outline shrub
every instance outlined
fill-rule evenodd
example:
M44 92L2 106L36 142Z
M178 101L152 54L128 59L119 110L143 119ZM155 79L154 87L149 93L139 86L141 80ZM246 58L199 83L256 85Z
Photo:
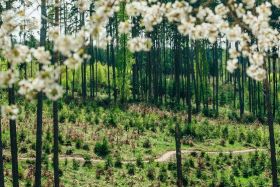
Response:
M92 164L90 155L85 155L84 157L85 163L84 161L83 167L91 168L92 166Z
M113 165L113 161L111 156L109 155L106 159L105 164L105 168L108 169L112 167Z
M46 135L46 141L51 142L52 141L52 137L50 128L48 128Z
M73 158L73 163L72 164L73 170L78 170L79 169L80 165L79 161L78 161L74 159Z
M135 165L131 163L130 162L127 166L128 174L130 175L134 175L135 173Z
M136 160L136 164L137 166L142 168L144 166L144 162L143 161L142 156L138 155Z
M242 122L247 124L252 123L256 120L256 117L251 114L244 114L242 118Z
M233 164L232 171L233 175L237 177L241 176L240 175L240 172L238 167L234 165Z
M25 185L25 187L32 187L32 181L29 179L27 179Z
M189 154L193 157L197 157L198 155L199 154L195 151L193 151Z
M104 170L100 164L98 164L96 170L96 179L100 179L101 175L105 174L104 173Z
M177 166L175 165L177 164L171 161L168 163L168 169L169 171L173 171L176 170Z
M50 154L51 152L51 147L49 143L45 143L43 146L44 151L46 154Z
M106 157L110 152L110 151L107 139L105 137L102 142L103 143L97 142L95 146L94 151L96 155L102 157Z
M82 145L82 141L79 139L77 139L75 146L77 149L80 149Z
M220 144L221 146L225 146L226 145L226 141L223 139L221 139Z
M93 118L92 120L92 115L88 113L85 115L85 121L90 124L92 124Z
M69 140L65 142L67 143L64 145L68 146L71 146L72 144L73 143Z
M235 139L234 138L230 138L229 140L229 144L233 145L235 143Z
M227 99L226 94L223 90L220 95L220 101L219 102L221 106L223 106L227 103Z
M67 166L68 164L68 159L65 159L64 164L64 166Z
M68 121L72 123L76 123L76 119L77 119L76 113L72 112L69 114Z
M155 179L155 169L153 167L149 167L147 173L147 175L148 179L153 180Z
M59 169L59 177L62 177L63 175L63 170L61 169Z
M186 125L183 131L183 134L187 136L191 136L195 137L196 136L194 126L191 124L187 124L189 125Z
M165 167L161 167L160 170L158 178L161 182L166 182L167 178L168 178L167 169Z
M84 144L82 148L84 150L85 150L89 151L90 149L88 144Z
M67 151L66 149L66 155L72 155L73 154L73 150L72 149L68 149Z
M234 121L239 121L239 117L237 113L233 111L232 111L228 113L228 119Z
M203 108L202 112L205 117L208 117L213 118L217 117L217 112L215 110L206 108Z
M243 165L242 172L244 178L248 178L250 175L250 168L246 166L248 166L246 163L244 167Z
M25 132L24 131L20 131L19 136L19 140L20 142L24 142L24 141L26 137Z
M66 107L62 107L64 108L59 112L59 121L60 123L64 123L68 116L68 112Z
M23 154L28 152L28 151L27 147L23 146L25 147L21 147L19 151L19 152Z
M122 168L122 163L120 155L119 154L116 158L115 165L116 168Z
M225 139L227 139L229 134L228 126L225 126L222 130L222 137Z
M98 115L97 117L96 115L94 120L96 125L98 125L100 121Z
M226 174L222 173L221 176L221 178L219 186L226 186L224 187L229 186L230 186L230 183L229 178Z
M109 116L108 114L104 120L104 124L109 127L116 127L117 125L117 117L114 113L110 113Z
M149 139L146 139L143 144L143 147L146 148L151 148L152 144L151 146L151 143Z
M58 139L59 137L59 143L63 145L64 144L64 140L62 135L60 133Z

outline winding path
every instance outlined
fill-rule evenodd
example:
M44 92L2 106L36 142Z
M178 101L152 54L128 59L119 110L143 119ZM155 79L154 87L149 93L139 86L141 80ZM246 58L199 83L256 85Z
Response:
M267 149L247 149L243 150L227 151L209 151L204 153L211 154L221 154L219 153L228 154L244 154L259 151L264 151ZM175 157L176 153L176 151L168 151L155 160L157 162L165 162L169 160L174 157ZM204 151L194 150L182 150L181 153L183 154L200 153Z
M203 152L208 154L212 154L212 155L216 154L216 155L221 153L226 154L245 154L254 152L259 151L267 151L267 149L256 149L253 148L249 149L240 150L230 151L206 151L206 152L198 150L182 150L181 153L184 154L199 153ZM170 160L175 157L176 153L176 151L168 151L166 152L154 160L156 162L166 162ZM80 155L74 155L72 156L60 156L60 160L73 159L77 161L81 162L85 161L83 157ZM100 159L91 159L91 162L97 163L102 162L104 162L104 160ZM135 160L124 160L123 163L131 163L136 162ZM36 158L26 158L20 157L19 160L33 160ZM143 161L146 162L150 162L147 160ZM53 158L48 158L51 159Z

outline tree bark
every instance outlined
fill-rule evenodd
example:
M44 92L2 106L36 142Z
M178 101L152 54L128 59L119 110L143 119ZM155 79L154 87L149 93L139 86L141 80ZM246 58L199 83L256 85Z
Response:
M178 122L176 122L175 133L176 149L176 153L177 169L177 185L178 187L182 187L183 185L182 167L181 152L180 131Z
M54 187L59 187L59 134L58 115L58 103L59 102L55 101L53 103L53 133L54 149L53 151L54 155L53 159L54 175ZM58 26L59 26L59 12L60 7L56 5L55 10L55 25ZM59 57L57 52L55 52L54 57L54 63L58 63ZM59 0L55 0L55 4L58 5L59 5Z
M276 152L275 145L274 128L273 124L274 122L273 116L272 105L270 95L270 84L268 78L266 78L263 83L264 89L265 98L267 113L267 123L269 128L269 132L270 150L271 161L272 179L272 183L273 187L277 187L278 186L277 171L277 167Z
M2 136L2 123L1 118L2 120L1 112L0 110L0 187L4 187L4 172L3 157L3 151Z
M10 132L11 153L12 161L12 171L13 187L19 187L19 183L18 168L18 156L17 139L16 124L16 120L9 120ZM13 87L8 88L8 101L9 105L14 105L15 103L15 94L14 85L11 86ZM8 1L7 0L6 6L7 10L12 8L11 7L12 0ZM8 62L8 68L10 68L10 64Z
M41 92L39 92L37 96L37 102L38 100L37 107L37 122L36 141L36 149L35 178L35 187L40 187L41 185L41 172L42 152L42 123L43 97L43 93ZM45 18L47 17L47 13L46 0L42 0L41 3L41 24L42 24L40 32L40 46L45 46L46 38L47 26L47 22ZM39 65L39 70L41 70L41 65Z

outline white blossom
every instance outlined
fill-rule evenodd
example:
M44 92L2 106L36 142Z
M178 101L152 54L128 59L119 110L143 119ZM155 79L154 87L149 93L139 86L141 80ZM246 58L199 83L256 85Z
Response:
M123 21L125 22L120 22L119 25L118 29L121 34L126 34L130 33L133 25L128 21Z
M59 84L55 83L54 83L50 85L49 85L45 91L46 95L50 100L55 101L62 97L63 95L63 89Z
M44 47L39 47L36 49L32 49L32 54L35 59L41 64L45 64L46 65L51 63L50 60L51 60L51 56L49 51L46 51Z
M228 60L227 65L227 67L226 67L228 71L232 73L237 69L238 65L238 60L235 58L236 59L232 59Z
M87 0L78 0L77 2L77 6L80 12L84 12L88 10L89 10L90 4L91 3Z
M9 70L1 72L0 73L0 88L6 88L10 87L9 88L18 81L18 72L14 71L13 69L9 69Z
M6 117L10 120L16 120L17 116L18 116L19 110L16 105L8 105L4 106L1 106L1 114Z

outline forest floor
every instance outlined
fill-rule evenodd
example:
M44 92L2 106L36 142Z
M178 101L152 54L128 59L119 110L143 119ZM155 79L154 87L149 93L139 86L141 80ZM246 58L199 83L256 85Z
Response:
M61 106L59 115L60 129L60 159L61 181L64 187L80 186L85 187L97 187L102 186L107 187L154 186L176 186L176 171L174 125L177 121L180 125L182 137L181 141L182 161L184 177L189 186L218 186L225 183L235 181L238 186L270 186L269 144L268 127L257 122L247 123L229 120L225 112L218 118L211 118L201 115L193 115L193 122L186 126L185 119L186 113L182 111L176 112L151 106L132 104L125 108L112 107L80 106L74 103ZM23 108L18 120L18 142L20 174L20 186L32 186L34 173L35 160L36 108L31 104L22 104ZM43 186L51 186L53 173L52 164L52 131L51 108L46 104L44 109L43 144ZM11 159L9 145L9 128L7 120L2 120L3 127L2 136L4 145L5 167L5 180L8 186L11 185ZM280 147L280 126L275 124L275 135L278 154ZM100 155L96 150L98 144L107 151L105 156ZM176 122L174 116L178 117ZM106 145L103 144L106 139Z

